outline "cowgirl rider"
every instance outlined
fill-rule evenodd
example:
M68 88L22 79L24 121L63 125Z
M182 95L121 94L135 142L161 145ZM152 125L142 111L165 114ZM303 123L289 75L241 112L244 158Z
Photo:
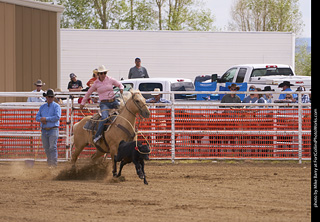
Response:
M121 95L123 92L124 86L118 81L106 75L108 71L103 64L98 69L98 78L89 89L85 95L85 96L81 103L80 108L81 109L82 109L92 93L96 91L97 92L98 92L100 103L100 110L102 118L105 121L100 121L98 127L97 131L93 140L94 143L98 143L97 142L102 136L103 131L105 122L109 115L109 109L111 109L118 108L119 104L119 102L115 99L115 95L113 90L113 86L119 87Z

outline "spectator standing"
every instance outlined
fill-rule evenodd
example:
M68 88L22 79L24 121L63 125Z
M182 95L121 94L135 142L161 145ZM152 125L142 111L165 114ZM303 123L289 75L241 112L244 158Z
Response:
M68 76L70 76L70 82L68 84L68 88L66 88L70 91L68 92L79 92L81 91L83 87L82 82L81 80L77 80L77 75L73 73L72 73Z
M154 93L150 95L152 95L155 97L147 99L146 102L149 103L171 103L171 102L163 98L161 98L160 89L161 88L154 88Z
M278 85L279 88L283 88L282 92L283 91L286 92L290 92L293 90L289 87L294 86L294 85L289 82L291 81L283 81L282 83ZM288 94L280 94L279 96L279 100L281 100L286 99L286 95ZM297 94L292 94L293 98L296 98L297 96Z
M272 94L265 94L263 95L264 99L268 102L266 103L272 103L272 98L273 98ZM270 92L271 91L275 91L273 88L272 90L270 86L265 86L263 90L262 91Z
M285 98L284 101L285 99L288 103L292 103L293 102L293 98L292 94L286 94Z
M94 69L93 72L92 78L85 84L90 88L97 79L98 69Z
M255 94L252 94L248 95L248 96L244 98L242 102L245 103L255 103L258 99L257 95ZM253 85L252 84L249 88L250 93L251 92L255 92L257 91L255 86Z
M139 58L135 58L135 63L136 65L129 70L128 79L139 78L149 78L148 72L147 72L146 68L141 66L141 59Z
M160 94L161 90L160 92L160 88L154 88L154 93L150 95L152 95L155 97L147 99L146 102L147 103L166 103L170 104L171 102L166 99L162 98L162 94ZM156 108L165 108L165 106L156 106Z
M309 103L311 102L308 94L302 94L302 95L301 99L302 103ZM296 91L298 92L301 91L306 91L305 87L303 86L299 86ZM298 103L298 97L297 97L295 102Z
M241 103L241 101L240 97L236 95L236 93L232 94L228 94L224 95L221 101L221 103ZM231 90L229 91L237 91L241 88L234 83L227 87ZM229 107L232 108L238 108L236 107Z
M261 94L256 94L258 98L255 103L267 103L267 102L263 96L265 95ZM258 92L262 92L261 88L256 88L257 93ZM257 108L265 108L265 106L257 106Z
M42 90L42 86L46 84L44 83L43 83L41 79L38 79L36 83L33 84L36 86L36 89L31 92L43 92L41 93L45 92ZM45 102L45 98L43 97L28 97L27 102Z
M57 143L59 135L59 129L61 114L61 109L58 104L54 102L55 95L53 89L48 89L46 93L43 93L43 96L46 97L47 103L43 104L40 108L36 116L36 122L40 122L41 130L41 136L42 142L47 158L47 163L50 168L57 166L57 160L58 156L57 147Z

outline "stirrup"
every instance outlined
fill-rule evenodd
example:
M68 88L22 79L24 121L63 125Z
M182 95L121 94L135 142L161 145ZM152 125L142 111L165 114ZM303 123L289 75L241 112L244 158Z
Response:
M103 136L101 135L97 136L97 137L93 139L93 142L96 144L98 140Z

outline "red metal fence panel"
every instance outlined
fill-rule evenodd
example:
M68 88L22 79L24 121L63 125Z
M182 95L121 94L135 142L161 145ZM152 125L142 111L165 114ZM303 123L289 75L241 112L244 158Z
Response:
M40 159L45 159L46 157L44 150L42 146L41 137L40 124L35 120L38 109L21 109L0 109L0 159L31 159L35 158ZM66 117L66 110L62 110L60 122L58 144L58 159L66 159L66 124L67 126Z
M146 119L137 118L136 127L141 133L137 138L144 143L146 139L151 145L152 152L149 156L153 159L211 159L222 158L287 159L299 159L299 154L302 159L311 159L311 113L310 108L303 108L299 117L299 109L294 107L276 108L233 109L214 106L205 108L173 108L166 106L170 108L150 108L151 114L150 118ZM34 120L38 109L18 109L0 109L0 159L19 159L34 158L36 154L38 159L45 159L45 154L41 145L39 123ZM69 112L63 108L58 145L59 159L70 159L66 138L71 135L67 130L67 118L73 123L80 121L83 117L97 112L96 110L82 111L75 109ZM87 158L95 152L95 147L87 146L81 154L79 158ZM299 118L301 123L301 129L299 129Z
M172 137L172 126L171 109L151 109L152 115L148 120L140 121L139 126L139 130L149 133L145 134L153 149L152 157L157 158L171 158L173 151L174 153L174 158L195 158L199 159L208 158L253 158L272 159L276 158L297 159L299 156L299 148L298 109L279 108L275 109L223 109L217 108L203 109L189 108L187 109L175 109L174 128L174 140ZM302 158L311 158L310 121L310 109L303 109L302 122L302 147L301 152ZM174 151L172 149L172 143L174 143ZM139 138L142 142L144 138Z

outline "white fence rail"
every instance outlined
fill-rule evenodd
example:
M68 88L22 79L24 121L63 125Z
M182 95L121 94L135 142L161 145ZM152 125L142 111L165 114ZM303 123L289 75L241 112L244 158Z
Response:
M311 118L310 103L302 103L301 98L304 92L286 92L286 94L298 94L298 103L284 102L280 103L222 104L218 101L174 100L174 94L186 94L184 90L181 92L162 92L171 95L171 104L148 104L152 114L150 119L142 120L137 123L139 131L146 135L152 147L153 151L150 158L157 159L169 159L173 161L178 159L280 159L307 160L311 159ZM45 158L40 139L39 123L34 122L36 113L42 103L17 103L0 103L0 160L30 159L37 155L37 159ZM75 100L78 96L86 93L57 93L57 97L65 99L62 108L62 115L59 139L59 160L68 160L71 156L71 144L70 137L73 124L83 118L83 113L78 110L79 105ZM11 92L0 92L0 97L30 97L43 96L39 93ZM228 94L234 92L203 92L194 91L187 94ZM85 149L83 157L94 152L93 146ZM87 106L94 112L98 111L97 104ZM276 92L254 92L258 94L272 93L276 95ZM235 92L239 94L249 94L253 92ZM142 92L149 95L154 92ZM228 108L234 106L238 108Z

